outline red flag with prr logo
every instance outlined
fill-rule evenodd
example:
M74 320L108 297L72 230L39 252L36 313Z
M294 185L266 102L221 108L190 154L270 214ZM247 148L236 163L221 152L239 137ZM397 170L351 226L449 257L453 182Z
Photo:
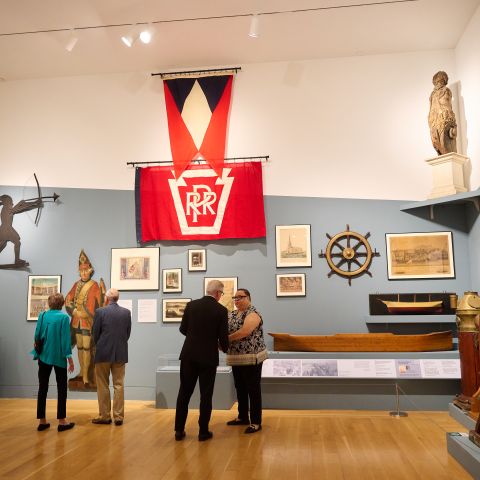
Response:
M231 238L257 238L266 236L262 179L262 166L260 162L246 162L237 164L226 164L223 169L221 178L209 165L191 166L185 170L179 178L175 177L174 167L149 167L136 169L136 210L137 240L142 243L157 240L207 240Z

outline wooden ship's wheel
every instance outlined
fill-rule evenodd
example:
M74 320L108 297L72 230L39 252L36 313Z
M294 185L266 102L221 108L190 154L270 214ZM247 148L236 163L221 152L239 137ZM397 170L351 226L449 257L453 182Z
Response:
M355 232L351 231L348 224L345 231L332 236L327 233L326 235L329 241L324 254L322 250L318 257L325 258L331 270L328 274L328 277L337 274L348 279L349 286L351 284L351 279L365 273L372 277L368 269L374 256L379 256L380 252L373 251L368 241L370 235L369 231L365 236Z

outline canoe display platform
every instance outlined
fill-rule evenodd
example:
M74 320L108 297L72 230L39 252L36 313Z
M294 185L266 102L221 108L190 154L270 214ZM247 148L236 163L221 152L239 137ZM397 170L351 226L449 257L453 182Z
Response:
M413 335L398 335L391 333L345 333L330 335L293 335L286 333L269 333L274 339L274 351L320 352L424 352L453 350L453 336L451 331L444 331L432 333Z
M452 305L451 297L456 294L444 292L442 293L402 293L382 294L378 293L369 295L369 311L370 315L450 315L455 314L456 305Z

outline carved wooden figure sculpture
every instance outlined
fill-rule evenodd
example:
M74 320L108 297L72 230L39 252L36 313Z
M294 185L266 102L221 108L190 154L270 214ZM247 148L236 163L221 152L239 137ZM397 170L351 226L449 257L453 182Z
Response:
M434 88L430 96L430 108L428 120L431 138L433 146L439 155L453 152L457 152L456 140L457 134L457 126L454 112L452 106L452 91L447 87L448 79L448 75L443 71L439 71L434 75L433 80Z

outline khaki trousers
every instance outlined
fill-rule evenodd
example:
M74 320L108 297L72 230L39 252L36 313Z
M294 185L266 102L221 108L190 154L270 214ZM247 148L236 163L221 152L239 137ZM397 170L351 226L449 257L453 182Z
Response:
M99 417L103 419L111 419L111 401L109 383L109 377L111 371L114 391L113 406L113 416L114 420L124 420L124 389L125 363L115 363L101 362L95 364L95 370L97 385L97 392L99 407Z

